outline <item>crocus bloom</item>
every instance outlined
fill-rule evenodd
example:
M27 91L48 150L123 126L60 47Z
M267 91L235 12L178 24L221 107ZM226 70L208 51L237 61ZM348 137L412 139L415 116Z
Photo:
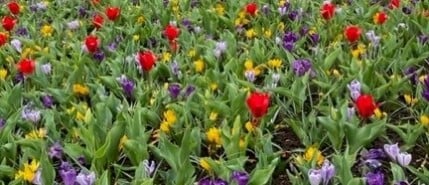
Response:
M215 50L214 52L216 57L220 57L220 55L226 52L227 47L227 43L224 41L219 41L221 42L216 42L215 46Z
M10 16L6 16L2 18L2 24L3 28L7 31L11 31L14 27L17 21L16 19Z
M187 97L191 95L195 90L195 86L191 85L188 85L185 89L185 91L184 96Z
M358 97L355 102L356 107L360 116L365 119L371 117L374 113L377 108L377 106L373 99L374 98L370 95L363 94Z
M232 175L232 179L236 181L237 183L237 185L247 185L249 181L249 176L247 172L243 172L235 171Z
M287 15L286 14L288 10L288 7L284 6L282 6L278 8L278 12L280 13L280 17L281 16Z
M383 149L379 148L375 148L371 149L361 154L364 159L376 159L381 160L386 158L386 154Z
M175 99L176 98L178 97L181 91L181 89L180 84L174 83L172 84L170 84L168 88L168 90L170 94L171 97Z
M85 172L81 171L76 177L76 183L80 185L91 185L95 184L96 177L94 172Z
M151 176L155 170L156 166L155 161L149 161L145 159L143 162L144 168L147 175Z
M105 13L109 20L113 21L117 20L120 15L121 11L119 7L107 7L105 11Z
M48 154L52 159L54 158L61 159L63 154L63 149L60 143L57 142L55 143L49 148L49 152Z
M246 79L250 82L254 82L256 79L255 75L255 71L253 70L246 70L244 76L245 74Z
M42 102L44 106L44 107L48 108L52 108L52 107L54 103L53 97L49 95L44 95L46 96L42 96Z
M410 67L406 69L405 72L404 72L406 76L410 79L411 83L411 84L415 85L417 83L418 77L417 71L415 67Z
M412 157L411 154L409 154L405 152L403 152L399 153L396 157L396 159L399 165L400 164L401 166L405 166L404 167L409 165L411 161Z
M367 173L365 177L367 185L382 185L386 184L384 182L384 175L381 171L377 171L375 172L371 172Z
M155 55L155 54L152 53L152 51L142 51L137 54L137 58L139 63L141 67L144 71L149 71L153 68L155 64L157 59Z
M6 120L4 118L0 118L0 129L4 127L6 123Z
M97 52L98 46L99 48L100 41L98 37L94 35L90 35L85 38L85 44L86 48L89 52L94 53L96 50Z
M60 168L59 173L61 178L64 185L75 185L76 181L77 177L76 179L77 174L76 170L67 162L62 162Z
M68 29L73 30L75 30L79 28L80 26L80 24L78 20L74 20L67 23L67 25Z
M105 55L103 51L102 50L98 50L93 53L93 58L99 62L103 61L105 57Z
M324 0L323 5L320 12L321 12L322 17L326 20L328 20L332 19L335 14L335 4L329 1L325 1Z
M11 13L16 15L20 13L20 8L19 4L15 1L12 1L8 3L7 6L9 10Z
M45 63L47 64L43 64L41 67L41 69L42 73L47 74L47 75L51 73L52 68L50 63Z
M40 168L39 168L36 173L31 183L35 185L43 185L42 174L42 172Z
M356 42L358 40L359 40L361 34L361 30L358 26L352 25L351 26L347 26L344 31L344 34L347 40L351 43Z
M128 97L132 96L135 86L134 82L126 77L127 76L123 75L117 79L120 83L122 87L123 90Z
M181 73L178 62L175 60L170 64L171 71L173 75L177 76L181 75Z
M379 25L383 24L387 21L388 17L386 13L382 11L378 12L373 16L373 19L374 23Z
M309 179L311 185L320 185L320 184L322 181L322 177L319 170L311 169L308 171L308 175Z
M398 143L394 143L396 144L385 144L384 146L384 150L389 157L393 160L396 160L397 157L400 152L400 147L399 149Z
M361 94L361 85L359 81L358 80L354 80L349 84L347 86L348 90L349 88L350 94L351 96L354 101L358 100L357 99Z
M428 76L424 79L423 84L423 90L422 95L425 100L426 98L426 101L429 101L429 76Z
M429 36L424 34L422 34L418 36L418 40L420 42L418 43L425 44L428 42L429 38Z
M334 165L327 160L325 160L320 170L320 172L322 179L323 184L325 185L329 184L330 180L335 176L335 169Z
M381 37L376 35L374 31L375 30L370 30L372 31L369 31L366 33L365 34L368 40L372 41L371 42L374 46L378 46L380 42L381 38Z
M298 76L302 76L306 74L308 72L312 72L312 66L311 62L307 59L299 59L295 61L294 61L292 65L293 70L296 75Z
M258 6L255 2L251 2L253 3L248 3L245 8L247 14L252 15L250 16L255 16L257 14Z
M250 94L251 95L247 98L246 102L249 109L251 113L254 118L259 118L265 115L268 111L269 106L270 102L270 95L266 93L256 92L254 92Z
M11 42L11 44L14 48L14 49L20 53L22 52L22 45L21 41L17 39L13 39Z
M39 121L41 118L41 113L40 111L33 108L32 105L28 104L29 105L25 105L21 113L21 116L24 120L29 121L35 123L39 122Z

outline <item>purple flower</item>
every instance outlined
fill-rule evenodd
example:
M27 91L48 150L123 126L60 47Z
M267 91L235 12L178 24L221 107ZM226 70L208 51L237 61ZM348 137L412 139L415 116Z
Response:
M93 185L95 183L96 177L94 172L83 172L81 171L76 177L76 183L80 185Z
M393 160L397 160L396 159L400 152L400 147L399 149L398 143L394 143L396 144L385 144L384 146L384 150L389 157Z
M41 169L38 169L31 183L35 185L43 185L42 176L42 174Z
M25 78L23 74L21 73L17 73L14 77L14 83L17 84L23 82L24 82Z
M97 50L95 53L94 51L93 58L100 62L104 60L105 56L104 52L101 50Z
M121 85L123 90L123 91L127 97L128 97L132 96L134 89L135 85L133 81L129 79L124 75L120 75L122 76L118 78L117 79Z
M382 165L382 164L379 160L373 159L368 159L364 161L364 164L369 167L369 168L374 170L379 169Z
M170 94L170 96L174 99L178 97L181 91L181 87L180 84L174 83L169 85L168 90Z
M52 67L50 63L45 63L47 64L43 64L41 67L42 74L43 73L47 75L51 73Z
M246 69L245 74L246 79L250 82L254 82L256 80L255 73L253 70L247 70Z
M299 36L295 33L290 31L286 33L285 34L283 38L283 42L290 42L295 43L297 40L298 42Z
M371 172L367 173L365 177L367 185L384 185L384 175L381 171L377 171L375 172Z
M320 40L320 35L316 33L312 33L314 34L309 35L309 38L311 42L313 45L313 46L318 44Z
M299 33L302 37L303 36L307 34L309 30L308 26L305 26L305 25L301 27Z
M30 104L27 105L26 104L21 112L21 116L24 120L29 121L33 123L38 123L41 118L41 112L38 110L34 109L32 105Z
M54 143L49 149L49 153L48 154L52 160L54 158L61 159L63 154L63 149L60 143L58 142Z
M191 95L195 90L195 86L191 85L188 85L185 90L185 97L187 97Z
M367 151L366 151L361 154L364 159L373 159L382 160L386 158L386 154L383 149L379 148L375 148L371 149Z
M424 34L422 34L418 36L418 39L420 43L424 45L425 44L428 42L429 38L429 36Z
M281 16L287 15L286 14L288 10L288 7L286 6L282 6L278 8L278 11L280 15Z
M47 95L43 96L42 97L42 102L44 106L44 107L48 108L52 108L52 107L54 103L53 96Z
M423 84L423 90L422 95L424 99L425 97L426 101L429 101L429 76L427 76L424 81Z
M361 95L361 84L358 80L354 80L349 84L347 85L347 89L348 88L350 92L350 95L354 101L355 100Z
M294 73L298 76L302 76L306 74L308 72L312 72L312 65L310 61L311 60L305 59L299 59L293 62L293 69Z
M356 111L355 108L356 107L348 107L347 110L347 120L349 120L354 116Z
M171 63L171 64L170 66L172 74L176 76L180 76L181 74L181 73L178 62L175 60Z
M17 35L25 37L28 36L28 30L26 28L22 27L21 27L17 29L16 32Z
M247 185L249 181L249 176L247 172L243 172L235 171L234 173L233 171L232 177L237 183L237 185Z
M155 162L156 161L152 161L144 160L143 163L145 171L148 176L151 176L155 170L156 165Z
M285 42L284 41L283 46L287 51L292 52L294 48L294 43L292 42Z
M372 41L371 42L374 46L378 46L380 42L381 38L381 37L376 35L374 31L375 30L371 30L366 33L365 34L368 40Z
M11 42L11 44L14 48L14 49L20 53L22 52L22 45L21 41L17 39L13 39Z
M115 42L111 42L108 46L108 51L111 52L115 52L117 48L117 43Z
M86 160L84 156L80 156L77 158L77 162L78 161L80 165L85 165L86 164Z
M396 159L399 165L400 164L401 166L405 166L404 167L409 165L411 161L412 157L410 153L409 155L407 152L403 152L399 153L396 157Z
M288 15L289 19L292 21L294 21L298 19L299 12L296 10L291 11Z
M410 7L406 6L402 8L403 13L408 15L412 13L412 9Z
M219 178L213 179L212 179L208 177L201 179L198 183L198 185L227 185L229 184L225 181Z
M417 71L415 67L410 67L406 69L404 73L405 73L406 76L410 78L411 84L415 85L416 83L417 85L418 76Z
M319 170L311 169L308 171L308 175L309 179L311 185L319 185L322 181L322 177Z
M79 16L82 17L87 17L88 15L88 11L84 6L83 8L82 6L78 8Z
M77 173L75 169L67 162L62 162L60 168L59 173L63 183L65 184L63 185L75 185L75 184L77 177Z
M330 180L335 176L335 169L334 165L327 160L325 160L322 167L321 166L320 172L322 179L323 184L325 185L329 184Z

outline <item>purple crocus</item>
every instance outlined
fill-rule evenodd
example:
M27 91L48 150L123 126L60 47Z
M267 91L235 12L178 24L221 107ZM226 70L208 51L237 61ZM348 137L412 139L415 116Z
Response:
M294 21L298 19L299 13L297 10L293 10L288 14L288 18L292 21Z
M6 122L7 121L3 118L0 118L0 129L1 129L5 126Z
M88 12L88 10L84 7L82 6L78 8L79 16L82 17L87 17L89 15Z
M42 172L40 168L39 168L36 173L31 183L34 185L43 185L42 174Z
M35 109L31 104L26 104L21 112L21 117L25 120L34 123L38 123L41 118L41 113L40 111Z
M382 185L386 184L384 182L384 174L380 171L374 171L376 172L371 172L367 173L365 177L367 185Z
M245 74L244 74L246 78L249 82L254 82L256 80L255 73L253 70L249 70L245 71Z
M310 183L310 185L320 185L320 184L322 181L322 177L319 170L311 169L308 172L308 176Z
M48 108L52 108L54 104L54 101L53 96L47 95L45 95L41 97L42 103L44 106L44 107Z
M229 184L225 181L219 178L212 179L208 177L201 179L198 183L198 185L227 185Z
M328 185L330 181L335 175L335 169L334 165L327 160L325 160L320 170L320 172L322 179L323 185Z
M299 59L295 61L294 61L292 66L293 68L294 73L298 76L302 76L306 74L308 72L313 72L312 69L312 65L310 61L311 60L305 59Z
M170 84L168 88L168 90L170 94L170 96L174 99L176 99L179 95L181 91L181 87L180 84L174 83L172 84Z
M105 55L103 51L101 50L96 50L98 51L94 52L93 57L95 59L99 62L103 61L105 57Z
M429 39L429 36L425 34L422 34L418 36L418 41L423 45L427 43Z
M361 154L364 159L373 159L382 160L386 158L386 154L383 149L379 148L374 148L367 151L361 153L363 154Z
M218 41L220 42L216 42L215 47L214 53L217 58L219 58L222 54L226 52L227 47L227 43L224 41Z
M75 169L67 162L63 161L61 164L59 172L61 179L64 185L75 185L77 177L77 173Z
M412 85L413 83L413 85L417 84L418 76L417 71L415 67L410 67L406 69L404 73L405 73L405 74L410 80Z
M423 90L422 95L425 100L426 98L426 101L429 101L429 76L427 76L424 81L423 84Z
M355 107L348 107L347 110L347 120L353 119L352 118L356 113Z
M316 33L313 33L309 35L309 38L313 46L317 45L319 43L320 39L320 35Z
M408 15L412 13L412 11L411 7L407 6L404 6L402 9L403 13Z
M48 154L52 160L54 158L61 159L63 154L63 149L60 143L58 142L54 143L49 149L49 153Z
M121 75L121 77L117 78L117 79L121 85L123 90L123 91L127 97L128 97L132 96L135 86L134 82L126 77L125 75Z
M185 97L191 96L190 95L195 91L195 86L191 85L188 85L185 89L185 95L184 93Z
M237 183L237 185L247 185L249 181L249 174L246 172L235 171L232 175L232 179L236 181Z
M280 15L281 16L287 15L286 14L288 10L288 7L286 6L282 6L278 8L278 11Z
M289 31L286 33L285 34L283 38L283 42L289 42L296 43L294 42L298 41L299 37L296 33Z
M24 82L25 78L23 74L21 73L17 73L14 77L14 84L18 84L19 83Z
M28 36L28 31L25 27L21 27L16 30L16 35L25 37Z
M93 185L95 183L96 177L95 173L93 172L87 172L81 171L76 177L76 183L79 185Z
M287 51L292 52L294 48L294 44L295 46L294 42L285 42L284 41L283 46Z

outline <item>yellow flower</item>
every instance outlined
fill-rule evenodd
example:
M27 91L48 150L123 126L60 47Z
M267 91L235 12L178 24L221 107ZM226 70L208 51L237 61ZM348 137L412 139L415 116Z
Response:
M255 127L249 120L245 125L245 127L248 132L252 132L255 131Z
M175 112L171 110L166 110L168 111L164 112L164 118L166 122L170 125L173 125L177 120L176 114Z
M278 30L284 30L285 28L285 26L283 22L280 22L278 25Z
M80 121L84 121L85 119L85 114L82 113L78 111L76 113L76 118L75 116L76 120Z
M207 171L211 171L211 167L209 163L207 162L208 158L204 157L206 158L201 158L199 161L199 165L204 169Z
M352 54L353 58L358 58L364 54L365 54L366 50L366 46L363 44L358 44L358 47L356 49L352 50Z
M39 167L39 163L37 160L33 160L29 163L24 164L24 167L15 174L15 179L22 179L28 182L32 182L35 177L36 174Z
M25 138L28 139L41 139L45 137L46 137L46 133L47 133L46 129L42 128L41 128L37 130L34 130L25 135Z
M272 35L272 31L269 29L263 29L264 35L266 38L270 38Z
M284 6L284 4L288 1L284 0L280 0L278 5L280 6Z
M196 56L197 52L193 47L192 49L190 49L187 55L189 56L187 57L191 57L191 58Z
M213 91L217 90L218 86L218 84L216 83L211 83L210 85L210 89Z
M244 66L246 70L250 70L253 69L253 61L249 59L245 61Z
M43 37L48 37L52 36L52 34L54 30L52 26L48 25L44 25L44 27L43 25L40 31Z
M404 98L407 105L411 105L412 107L416 102L417 104L418 99L414 98L409 94L404 94Z
M122 150L123 149L125 144L128 140L128 139L127 135L123 135L123 137L121 137L119 145L119 150Z
M170 124L168 122L164 121L163 121L160 126L160 130L163 132L168 133L170 132Z
M1 80L5 80L6 76L7 78L8 71L6 69L2 68L0 70L0 78Z
M220 145L221 143L221 133L220 129L213 127L214 128L210 128L206 133L207 138L208 142L209 142L216 145Z
M429 117L427 115L424 115L420 116L420 123L424 126L428 127L429 125Z
M209 120L214 121L217 119L218 115L218 113L216 112L211 112L209 118Z
M138 25L139 24L143 24L145 20L144 16L139 16L137 20Z
M374 114L377 119L380 119L387 116L387 113L386 112L382 112L379 108L377 108L374 110Z
M195 61L194 62L195 71L198 72L203 72L205 65L204 61L200 58L201 59L199 59Z
M74 84L73 87L73 91L76 95L85 96L89 94L89 88L86 86L82 84Z
M252 28L248 30L247 30L245 34L248 39L251 39L255 37L256 35L257 37L257 34L253 28Z
M341 74L337 69L333 69L332 71L332 75L336 77L337 78L338 78L342 75Z
M134 36L133 34L133 39L134 41L138 41L140 38L141 37L137 34L135 34Z
M162 60L163 62L167 62L171 60L171 55L172 57L171 53L167 52L163 52L165 53L162 53Z
M225 8L223 4L219 3L218 2L215 6L215 10L216 12L219 16L223 16L225 12Z
M268 65L270 68L274 68L277 69L281 67L282 65L282 61L279 59L272 59L268 61Z
M22 53L21 56L21 58L30 58L30 56L34 54L34 50L30 48L25 48Z
M310 146L305 152L304 156L304 160L308 162L314 160L312 159L316 159L317 160L317 164L320 165L324 162L324 157L322 153L314 146Z
M246 143L244 139L240 139L239 142L239 147L242 149L246 148Z

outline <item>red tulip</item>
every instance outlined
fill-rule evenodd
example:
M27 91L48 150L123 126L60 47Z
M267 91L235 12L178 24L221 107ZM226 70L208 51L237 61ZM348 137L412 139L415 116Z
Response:
M29 59L22 59L17 65L18 70L25 75L27 75L32 74L35 70L35 62L33 60Z
M176 39L179 35L180 33L180 29L173 25L169 24L170 25L167 25L164 31L164 35L166 36L168 40L172 41Z
M109 20L114 21L120 16L121 11L119 7L108 7L107 9L106 7L105 13L107 16Z
M258 5L255 3L253 2L246 5L246 11L249 15L254 16L256 15L258 9Z
M96 51L97 51L97 50L99 46L100 42L97 36L91 35L90 35L85 38L85 45L88 51L92 53Z
M377 13L376 13L373 18L374 19L374 23L377 24L381 25L382 24L388 19L388 17L386 13L382 11Z
M399 8L400 4L400 0L391 0L389 4L389 8L392 9Z
M9 36L4 33L1 33L0 31L0 46L2 46L7 43L8 37Z
M361 117L366 119L367 118L371 117L374 113L375 109L376 111L377 106L373 99L374 98L370 95L362 94L356 100L355 104L358 112Z
M17 21L12 17L10 16L7 16L3 17L2 21L2 25L5 30L10 31L13 29Z
M322 17L326 20L330 20L335 14L335 8L336 8L334 3L329 2L325 2L322 7L320 12L321 12Z
M248 97L246 102L249 109L251 113L254 118L259 118L265 115L268 111L269 104L270 100L270 98L269 94L265 93L256 92L252 92L249 97Z
M361 33L361 29L357 26L351 25L353 26L347 26L345 30L344 29L344 34L349 42L357 42L355 41L359 40Z
M103 16L99 15L101 14L97 14L93 16L92 22L95 28L96 26L97 30L99 28L101 28L104 22L104 20Z
M18 3L14 1L12 1L7 4L8 8L11 13L16 15L20 13L20 7Z
M157 59L155 55L150 51L143 51L138 53L138 60L140 64L142 69L145 71L150 71L154 66Z

